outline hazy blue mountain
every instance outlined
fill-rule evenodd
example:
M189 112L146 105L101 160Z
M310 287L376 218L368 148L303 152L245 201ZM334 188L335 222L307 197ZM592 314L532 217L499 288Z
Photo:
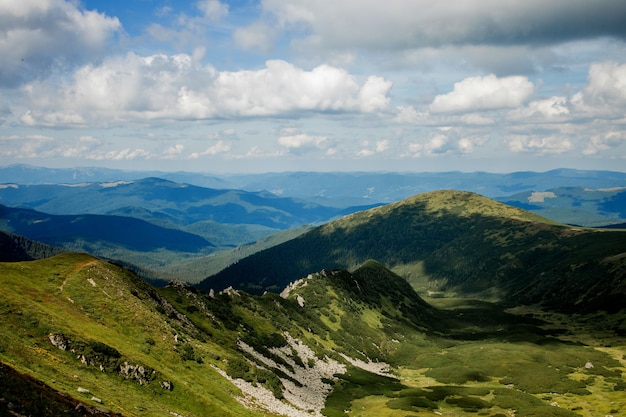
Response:
M129 217L87 214L75 215L53 215L29 209L13 208L0 205L0 228L19 235L25 236L33 240L55 246L87 250L93 253L98 253L97 248L102 246L123 248L134 251L147 252L162 250L201 253L208 253L214 245L200 236L174 229L164 228L142 220Z
M564 223L596 227L622 223L626 222L626 187L591 188L587 187L563 187L561 188L552 188L542 192L530 191L519 193L506 197L496 198L501 202L528 210L554 220Z
M517 172L504 174L484 172L426 172L422 173L366 172L333 172L327 173L311 172L272 173L253 175L228 176L234 187L252 191L265 189L280 195L312 199L325 205L350 205L395 202L423 192L450 189L475 192L491 198L504 196L527 191L544 191L548 189L562 187L577 187L604 188L626 186L626 173L606 171L591 171L567 169L558 169L545 172Z
M490 197L502 197L526 191L545 191L552 188L573 187L604 188L626 186L626 173L621 172L566 169L558 169L545 172L515 172L511 173L465 172L292 172L241 174L216 174L185 172L127 171L98 168L51 169L23 165L0 167L0 183L37 184L79 183L84 182L111 182L121 180L136 180L148 177L158 177L175 182L220 189L239 189L249 191L268 191L284 197L297 197L327 205L341 207L394 202L422 192L444 189L455 189L475 192Z
M149 177L155 177L166 178L176 182L182 182L214 188L232 188L221 179L216 176L199 173L151 171L134 171L95 167L57 168L50 168L21 164L0 167L0 183L14 183L26 185L45 184L70 184L100 182L131 181Z
M213 175L205 173L113 170L100 168L50 169L21 165L0 167L0 182L5 188L15 183L23 186L64 184L68 187L96 183L121 186L120 181L134 183L118 189L130 189L160 185L162 191L168 181L177 185L169 184L171 198L178 197L177 207L165 207L153 204L160 198L138 189L134 200L113 191L107 192L116 199L104 202L96 196L94 207L90 207L90 213L116 214L181 225L202 219L222 223L253 223L276 229L283 229L297 225L325 221L335 216L374 206L398 201L423 192L446 189L453 189L474 192L534 211L561 222L591 226L621 223L626 216L618 214L620 201L608 202L609 190L626 186L626 173L619 172L558 169L545 172L517 172L509 173L469 172L293 172ZM80 198L76 201L77 193L70 190L40 188L40 197L33 189L29 200L24 203L29 207L57 214L68 214L68 206L74 210L70 214L78 214L77 209L85 208ZM182 194L200 193L193 186L223 192L229 189L232 206L222 201L209 203L210 211L197 202L192 209ZM584 197L564 197L568 192L561 191L558 199L535 204L526 200L533 194L568 188L586 190ZM245 191L256 194L257 198L274 198L276 203L281 198L292 198L292 203L308 205L306 209L276 207L274 203L241 202ZM5 199L12 192L0 190L0 202L12 206L14 201ZM343 212L312 208L316 205L328 208L347 209ZM266 209L251 209L248 203L266 205ZM163 179L157 184L148 185L149 177ZM192 188L184 191L174 189L184 185ZM137 204L142 197L153 202ZM59 198L48 198L53 191ZM216 195L196 198L215 198Z
M224 224L253 224L275 229L285 229L306 224L323 222L342 212L338 209L296 199L279 197L268 192L251 192L228 189L219 190L174 182L158 178L145 178L134 181L119 181L103 183L20 185L13 184L0 187L0 203L16 207L26 207L53 214L119 214L172 225L188 225L198 222L211 221Z

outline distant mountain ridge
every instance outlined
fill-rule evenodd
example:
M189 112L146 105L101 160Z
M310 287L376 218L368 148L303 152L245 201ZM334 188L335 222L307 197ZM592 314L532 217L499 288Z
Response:
M626 218L626 186L620 187L593 188L585 187L569 187L551 188L544 191L528 191L496 199L504 203L525 209L552 219L558 219L561 223L576 224L591 227L599 227L623 223Z
M149 177L138 180L97 183L30 185L11 184L0 187L0 203L17 207L27 207L52 214L120 214L138 216L146 220L177 225L188 225L199 222L212 221L224 224L253 224L276 229L283 229L327 220L337 213L337 209L291 198L281 198L267 192L249 192L229 189L221 190L182 184L158 178Z
M419 193L443 189L456 189L475 192L490 197L501 197L525 191L544 191L550 188L579 186L594 188L626 186L626 172L569 169L563 168L540 172L525 171L506 173L449 171L445 172L316 172L305 171L243 174L213 174L194 172L130 171L92 167L70 168L48 168L18 164L0 167L0 183L14 183L27 185L46 184L129 181L150 177L156 177L175 182L217 189L239 189L253 192L266 190L280 196L313 199L323 205L333 204L341 207L366 204L373 202L386 203L397 201Z
M356 206L371 206L396 202L420 193L444 189L454 189L473 192L513 204L525 204L524 201L514 203L521 195L574 187L599 190L626 186L626 172L581 170L561 168L543 172L532 172L528 171L505 173L475 172L287 172L244 174L215 174L184 172L142 171L129 171L94 168L51 169L24 165L0 166L0 184L44 185L49 184L114 183L133 181L154 177L177 183L222 190L237 190L251 192L269 192L277 197L290 198L322 206L343 209L351 209ZM614 213L604 213L598 206L596 211L587 211L593 207L588 204L583 210L564 206L560 209L542 213L561 222L593 226L624 222L626 215L616 218ZM532 211L544 209L530 205ZM130 208L120 214L133 213ZM42 207L32 207L44 211L50 211Z

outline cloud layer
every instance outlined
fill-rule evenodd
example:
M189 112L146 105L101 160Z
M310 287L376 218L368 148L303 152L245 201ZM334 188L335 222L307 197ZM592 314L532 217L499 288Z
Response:
M375 0L346 0L339 2L328 0L264 0L261 5L281 26L290 27L305 24L308 30L305 38L307 42L340 48L395 48L399 49L429 47L440 47L450 45L542 45L578 39L605 36L626 37L625 19L626 15L626 3L614 0L554 0L550 1L534 0L521 1L509 0L482 0L469 2L464 0L450 0L445 2L392 0L383 2Z
M536 161L545 161L545 167L577 165L583 158L598 167L620 167L626 158L626 7L624 0L478 1L374 0L257 0L250 2L200 1L176 4L162 2L98 3L98 10L76 0L5 0L0 7L0 163L50 161L58 164L141 161L152 168L156 163L171 164L172 169L212 166L264 170L314 167L354 167L358 169L459 169L484 169L479 161L501 161L505 170L517 163L529 170Z
M89 61L102 55L114 35L121 30L121 23L116 17L108 17L98 12L81 9L73 3L61 0L6 0L0 3L0 67L0 86L13 86L27 80L47 75L54 68Z
M225 71L219 72L215 68L197 63L191 56L183 54L171 56L164 55L140 56L130 54L109 59L98 65L89 65L78 68L71 79L60 85L51 80L32 82L24 87L30 103L38 103L37 108L29 108L21 118L24 124L54 126L70 124L82 125L105 120L110 124L156 119L182 120L291 115L307 112L374 112L384 109L389 103L388 92L392 83L377 76L368 77L361 85L355 77L343 69L322 65L307 71L281 60L267 61L266 66L259 70Z

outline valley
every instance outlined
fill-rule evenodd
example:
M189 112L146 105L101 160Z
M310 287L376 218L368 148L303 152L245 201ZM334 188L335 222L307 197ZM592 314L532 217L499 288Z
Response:
M319 415L334 416L481 415L570 416L621 415L626 386L624 376L624 314L561 315L532 307L507 310L492 303L450 298L423 299L406 287L406 282L372 260L351 273L341 270L323 271L291 285L288 293L253 296L234 290L210 296L179 282L157 290L126 271L86 255L65 254L39 261L0 264L4 287L0 301L3 318L0 352L2 362L87 406L127 416L160 415L218 416L223 415ZM8 405L5 385L0 407ZM46 398L48 409L54 410L54 402Z
M155 179L134 182L128 179L107 188L98 183L73 187L44 185L5 187L0 204L13 192L14 206L3 205L0 272L0 415L213 416L391 416L623 416L626 403L626 234L625 230L571 226L542 215L547 209L531 211L468 191L439 190L421 193L391 203L341 208L261 193L213 190ZM555 192L561 204L619 217L619 195L601 192L578 207L574 201L583 194L572 189ZM76 189L89 196L91 210L78 209ZM214 218L215 228L201 219L211 210L234 219ZM164 265L136 261L142 257ZM522 192L515 201L529 200Z

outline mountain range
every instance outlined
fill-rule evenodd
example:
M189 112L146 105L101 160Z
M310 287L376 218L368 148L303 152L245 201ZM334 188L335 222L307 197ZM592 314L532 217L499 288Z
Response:
M626 222L624 207L626 174L598 171L555 170L542 173L523 172L507 174L473 173L323 173L305 172L228 176L220 177L194 173L132 172L94 168L52 169L15 165L0 168L0 193L3 217L0 221L4 230L74 251L85 251L131 267L148 280L171 279L182 276L189 282L197 282L254 252L288 240L313 227L344 215L404 199L407 194L439 187L485 191L498 201L531 211L558 222L591 227L622 227ZM152 173L191 182L181 182L147 176ZM240 188L208 188L192 182L224 187Z
M416 416L420 415L555 416L619 415L626 390L626 231L598 230L564 225L470 192L439 191L421 194L399 202L350 214L245 258L195 287L177 280L162 288L153 287L126 269L85 254L47 252L25 239L7 235L5 246L13 253L31 253L18 262L0 262L0 310L3 320L0 326L0 408L5 415L242 416Z
M280 232L306 225L320 223L362 207L341 208L329 207L292 198L279 197L267 192L249 192L237 190L219 190L178 183L156 178L146 178L135 181L120 181L101 183L26 185L8 184L0 188L0 226L5 230L43 242L75 251L84 251L136 266L152 279L160 273L167 275L164 266L176 271L177 265L190 258L201 258L212 253L241 246Z
M346 207L395 202L425 192L446 189L454 189L474 192L492 198L499 198L525 192L541 192L557 188L579 187L590 189L606 189L614 187L624 187L626 183L626 173L622 172L567 169L563 168L542 172L532 172L528 171L507 173L477 172L288 172L241 174L212 174L191 172L139 171L126 171L92 167L55 169L23 165L0 166L0 184L40 185L45 184L111 183L119 181L134 181L151 177L161 178L173 182L223 190L232 189L254 192L268 191L275 195L300 199L331 207Z

